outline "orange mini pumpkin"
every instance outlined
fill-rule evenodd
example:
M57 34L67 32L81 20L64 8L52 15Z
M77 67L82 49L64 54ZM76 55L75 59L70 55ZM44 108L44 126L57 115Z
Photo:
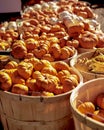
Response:
M0 85L1 83L0 88L5 91L6 91L10 90L12 85L12 81L9 75L5 72L0 71Z
M49 46L47 44L43 43L40 42L38 47L35 49L34 49L33 53L36 57L40 59L48 52Z
M90 113L91 114L92 112L92 115L95 110L95 107L93 103L91 102L83 102L85 103L81 103L78 107L78 109L81 113L85 114L89 114Z
M55 43L56 44L52 44L49 49L49 53L53 56L51 57L54 57L55 60L59 59L61 52L61 48L59 44Z
M33 67L32 63L28 63L24 61L21 61L18 65L17 70L20 76L24 78L25 79L27 79L32 75Z
M47 66L49 67L44 67L41 71L41 73L47 73L53 75L57 75L57 73L56 69L52 66Z
M47 60L51 62L55 61L54 60L54 57L49 53L45 54L42 58L43 60Z
M18 69L6 69L5 71L9 74L12 80L12 83L15 84L25 84L25 79L19 75L18 71L16 70Z
M75 88L73 81L68 77L63 77L61 84L62 84L63 88L63 92L67 92L70 91Z
M21 40L17 40L19 41L14 42L12 46L12 54L15 58L19 59L23 59L27 53L27 49L24 42Z
M18 64L16 61L12 61L8 62L5 66L5 69L13 69L17 68Z
M41 95L44 96L50 96L48 97L54 96L54 93L49 92L45 91L43 91Z
M32 78L34 79L38 79L43 77L41 72L39 71L34 71L32 74Z
M63 61L55 61L57 62L53 62L52 65L57 71L66 70L70 71L71 69L67 63Z
M61 49L60 59L63 60L70 58L71 56L70 52L67 46L65 46L62 48Z
M69 77L70 76L70 72L67 70L62 70L58 72L58 75L57 75L61 82L62 82L64 76L65 77Z
M38 91L39 90L36 84L36 79L34 79L30 78L26 80L26 87L27 85L29 89L29 93L32 93L32 91Z
M70 37L74 38L78 37L80 33L84 31L84 25L81 21L81 23L79 23L69 27L68 29L68 33Z
M12 87L11 92L17 94L28 95L28 87L26 85L20 84L14 84Z
M33 38L29 38L25 40L26 46L27 49L32 50L36 48L37 48L38 44L38 41Z
M88 31L84 31L84 32L80 34L78 38L79 42L79 45L83 48L89 49L93 49L98 43L98 36L97 38L96 34L93 33Z
M49 92L53 92L54 93L56 87L59 83L60 82L58 77L56 76L55 76L48 74L41 74L44 76L42 78L38 78L37 80L37 84L41 89Z

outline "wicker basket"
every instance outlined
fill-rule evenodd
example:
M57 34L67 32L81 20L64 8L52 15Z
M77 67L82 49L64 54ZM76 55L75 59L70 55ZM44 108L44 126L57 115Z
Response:
M99 79L94 79L86 82L81 85L73 91L70 97L71 109L73 116L76 130L104 130L104 124L89 117L84 115L85 114L81 114L77 109L78 104L79 106L80 101L82 102L89 101L94 102L95 99L97 95L103 92L104 92L104 78L97 78Z
M9 92L0 90L0 113L5 115L11 118L24 121L52 121L60 119L65 117L69 115L71 115L69 100L70 95L73 90L72 90L68 92L51 97L41 96L29 96L16 94ZM78 75L79 79L79 84L82 84L83 80L82 76L77 70L73 68L73 72L74 72Z
M92 58L93 55L95 51L90 51L92 52L86 52L79 55L70 60L70 66L74 67L80 72L83 77L83 82L84 82L94 79L102 77L104 77L104 74L93 73L85 71L84 69L84 65L82 64L83 65L79 65L77 61L80 59L87 58L89 59Z
M0 91L0 97L2 110L1 108L1 121L5 130L69 130L70 126L74 128L74 124L70 123L73 120L69 102L70 93L62 94L62 95L49 98L43 97L36 97L30 96L32 97L17 95L6 92L4 92ZM73 128L72 130L74 130Z
M4 115L1 115L1 120L3 124L4 128L4 130L69 130L69 129L73 130L75 129L74 126L73 118L69 116L67 116L61 119L53 121L34 121L28 122L30 121L25 121L15 120Z
M48 130L68 130L70 126L70 120L72 120L72 114L70 109L70 105L69 101L70 95L73 90L62 94L60 94L52 97L40 96L29 96L14 94L10 92L5 91L0 91L0 108L1 120L5 130L14 130L14 127L16 123L14 122L17 121L19 126L18 127L21 127L21 130L26 130L25 128L26 126L24 125L28 125L28 127L32 127L29 125L33 124L33 129L35 130L36 125L35 127L35 124L38 124L39 129L37 127L36 130L43 130L41 129ZM73 71L78 75L79 79L79 84L78 86L83 83L83 79L81 74L77 70L73 68ZM10 129L9 127L5 128L5 126L9 126L10 124ZM43 125L41 127L39 124L41 124ZM31 128L27 130L32 130L32 128ZM17 128L15 130L19 130ZM45 122L46 126L44 124ZM62 128L64 127L65 129Z
M26 96L18 95L7 92L0 91L1 109L1 115L2 113L11 118L24 121L50 121L57 120L66 116L71 115L70 109L68 101L69 99L70 93L63 94L59 96L51 97L47 97L31 96L32 97Z

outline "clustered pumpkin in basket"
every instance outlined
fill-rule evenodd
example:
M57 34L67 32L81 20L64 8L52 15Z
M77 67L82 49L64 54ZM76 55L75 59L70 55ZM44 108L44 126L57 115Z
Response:
M73 70L66 62L60 61L54 62L50 62L46 60L40 60L36 58L28 58L30 59L25 59L18 63L14 61L9 61L4 67L4 69L0 70L0 89L4 91L9 91L17 94L30 95L36 96L37 95L52 96L70 91L77 86L80 81L78 76Z
M90 101L88 101L84 102L79 105L78 106L77 108L81 113L86 115L97 121L104 123L104 93L101 93L97 95L95 99L95 102L94 103Z
M28 6L23 10L21 12L21 19L17 19L16 21L7 21L0 24L0 44L0 50L12 50L11 55L15 58L20 60L20 62L16 63L13 61L8 62L0 72L0 77L1 89L5 91L10 91L14 93L19 93L27 95L55 95L63 93L71 90L77 86L79 82L79 78L69 66L67 63L60 61L62 60L66 60L73 57L76 53L78 47L91 48L96 47L94 46L100 47L104 45L104 40L100 37L103 37L103 33L100 29L100 27L96 20L95 21L96 16L90 8L85 2L78 1L74 1L59 0L61 1L47 2L41 1L40 4L35 4L32 6Z
M44 3L46 2L41 2L41 4L37 4L33 6L30 7L32 8L27 8L22 12L21 16L23 21L19 27L19 32L23 33L22 34L22 38L25 39L28 37L34 37L34 33L39 35L39 37L41 33L43 33L48 36L50 35L52 36L53 35L58 38L60 42L64 41L64 43L61 43L61 46L65 45L69 45L73 46L77 49L79 47L85 48L88 49L92 49L95 47L103 47L104 45L104 40L103 36L104 34L101 30L100 28L100 24L96 21L96 16L90 8L86 3L87 2L75 1L64 1L62 0L55 2L50 2ZM63 37L67 37L67 39L63 39ZM65 42L68 41L67 43Z
M88 49L92 49L94 47L103 47L104 45L104 34L101 30L100 28L100 24L96 21L96 16L90 8L86 3L87 2L75 1L71 1L59 0L61 1L56 1L52 2L52 1L48 2L44 2L44 1L40 2L40 4L34 4L33 6L29 6L25 8L25 9L21 11L21 19L17 19L16 21L12 21L6 22L0 24L0 42L6 42L8 43L8 47L4 44L2 48L4 50L8 48L11 48L12 44L17 40L21 40L25 42L27 51L28 53L32 53L38 58L43 59L41 58L52 60L61 60L67 58L69 55L69 58L73 56L69 54L68 50L70 50L65 46L71 46L77 49L80 47ZM60 53L61 56L59 58L59 53L57 57L53 52L51 48L50 52L48 49L51 47L59 51L56 52ZM47 45L43 46L44 42ZM66 52L68 56L64 55ZM43 54L44 57L40 56ZM54 48L53 43L55 43ZM71 51L73 51L72 47ZM35 49L34 51L32 50Z
M29 38L24 41L22 40L17 40L13 43L11 47L12 49L12 53L13 57L22 60L20 59L24 59L28 57L34 57L34 56L39 59L44 59L52 62L53 61L65 60L73 56L76 52L75 48L74 47L65 45L66 46L61 47L59 43L59 39L55 37L51 37L51 35L49 38L45 38L47 37L42 35L41 36L39 39Z

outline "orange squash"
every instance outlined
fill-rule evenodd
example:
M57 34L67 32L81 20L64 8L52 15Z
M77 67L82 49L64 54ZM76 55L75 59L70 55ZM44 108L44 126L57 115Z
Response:
M4 68L7 69L13 69L17 68L18 64L16 61L11 61L7 63Z
M12 87L11 92L17 94L28 95L28 87L26 85L20 84L14 84Z
M23 59L27 53L27 49L24 42L21 40L17 40L17 41L13 43L12 48L12 54L15 58L19 59Z
M95 106L92 102L86 101L88 102L80 103L82 104L78 105L78 109L81 113L85 114L89 114L90 113L91 114L92 112L92 115L95 110Z
M1 83L0 88L5 91L6 91L10 90L12 85L12 81L9 75L5 72L0 71L0 85Z
M17 70L20 76L24 78L25 79L27 79L32 75L33 67L32 63L28 63L24 61L21 61L18 65Z

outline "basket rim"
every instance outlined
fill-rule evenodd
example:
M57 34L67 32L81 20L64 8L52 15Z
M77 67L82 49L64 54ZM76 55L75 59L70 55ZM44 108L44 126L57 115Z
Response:
M82 123L83 123L89 127L93 129L100 129L98 128L103 129L104 129L104 124L91 118L86 115L83 114L79 112L77 108L73 106L73 101L74 103L75 99L78 95L77 95L79 90L86 85L87 85L94 82L95 80L97 82L99 80L104 82L104 78L96 78L98 79L94 79L84 82L84 83L79 85L78 87L74 89L70 96L70 100L69 100L71 108L72 114L74 116Z

